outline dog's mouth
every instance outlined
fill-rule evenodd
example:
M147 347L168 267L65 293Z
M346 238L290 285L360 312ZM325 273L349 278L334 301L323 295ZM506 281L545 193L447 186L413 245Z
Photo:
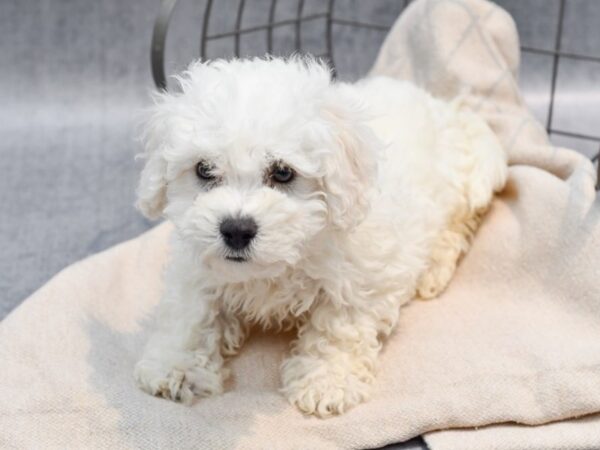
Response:
M249 260L245 257L241 256L226 256L225 258L226 260L235 262L240 263L246 262Z

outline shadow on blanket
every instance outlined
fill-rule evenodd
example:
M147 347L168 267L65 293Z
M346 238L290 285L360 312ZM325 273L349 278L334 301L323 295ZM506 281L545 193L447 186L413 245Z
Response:
M186 448L196 446L204 448L235 448L245 440L262 431L253 429L255 416L278 416L289 406L278 392L279 380L272 375L277 374L280 363L291 336L283 335L276 341L281 347L280 351L273 351L273 345L265 346L266 335L254 333L243 349L244 358L233 358L230 362L232 374L221 397L198 399L191 407L151 396L138 389L132 377L134 365L140 356L147 337L151 320L146 320L141 331L131 334L117 332L95 318L88 318L85 329L91 343L86 358L91 370L89 377L90 387L102 396L108 410L90 409L90 421L97 422L94 416L110 410L114 417L114 431L118 430L122 446L129 445L136 448ZM236 374L256 371L258 366L271 376L260 378L240 377ZM268 433L256 437L268 443ZM218 414L214 414L214 403L219 403ZM209 435L202 432L206 428L213 429ZM165 430L177 430L177 433L165 433Z

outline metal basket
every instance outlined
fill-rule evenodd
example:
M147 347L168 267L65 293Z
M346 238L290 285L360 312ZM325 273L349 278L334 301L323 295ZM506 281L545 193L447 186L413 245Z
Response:
M384 34L389 30L389 26L334 17L334 0L321 1L322 12L305 14L305 0L290 0L283 2L272 0L265 9L264 23L248 27L242 27L242 20L250 2L238 0L235 16L235 23L233 29L211 33L210 27L215 1L206 0L202 21L202 26L199 44L199 56L204 59L207 55L207 50L210 44L216 41L229 39L233 41L234 56L240 56L240 45L243 38L251 33L264 32L267 52L271 54L274 46L274 30L280 27L294 26L294 51L303 52L302 29L307 23L319 20L325 21L322 39L325 43L325 51L317 56L328 61L335 72L335 53L332 29L334 25L338 25L351 28L376 30ZM563 51L562 48L566 0L560 0L554 45L552 49L525 46L521 46L522 53L547 55L552 57L551 78L548 108L545 127L550 136L562 136L594 143L599 149L591 159L598 164L598 187L600 187L600 135L584 134L568 129L559 129L554 126L556 90L560 60L585 61L600 64L600 57L596 56ZM165 46L168 26L178 0L162 0L159 13L154 26L151 50L151 63L153 79L158 89L166 89L167 85L165 73ZM280 3L291 3L295 2L295 18L276 21L276 12ZM402 11L412 0L397 0Z

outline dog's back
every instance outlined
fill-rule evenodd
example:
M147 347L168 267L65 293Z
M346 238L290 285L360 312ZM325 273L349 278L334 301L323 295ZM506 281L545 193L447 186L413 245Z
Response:
M505 153L494 133L480 117L462 107L460 98L450 102L436 99L413 84L384 77L373 77L356 84L372 117L370 125L377 136L384 142L385 150L379 166L379 192L374 203L374 213L385 210L387 217L405 222L409 220L416 226L432 232L428 235L419 235L429 241L429 268L422 277L418 290L421 297L429 298L440 293L449 282L459 257L468 249L470 240L494 194L504 186L507 170ZM401 229L406 230L406 223L398 223ZM410 220L405 216L410 212Z

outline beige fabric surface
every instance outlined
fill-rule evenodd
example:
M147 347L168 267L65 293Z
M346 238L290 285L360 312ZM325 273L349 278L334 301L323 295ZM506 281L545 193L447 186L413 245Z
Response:
M403 311L398 328L384 348L373 399L340 417L324 420L302 416L278 394L278 366L285 354L288 336L255 335L231 363L233 377L224 396L203 399L190 408L146 395L135 388L131 373L148 333L148 320L161 295L160 271L166 257L170 225L163 224L143 235L65 269L0 323L0 448L368 448L401 441L424 432L432 449L600 449L600 416L566 420L600 412L600 205L593 192L594 174L591 164L576 153L549 147L545 134L524 109L513 78L518 66L517 38L512 21L503 11L483 0L417 0L402 17L385 44L373 71L413 80L440 95L454 95L472 87L466 101L483 113L505 143L512 166L507 189L494 203L448 290L437 300L410 303Z

